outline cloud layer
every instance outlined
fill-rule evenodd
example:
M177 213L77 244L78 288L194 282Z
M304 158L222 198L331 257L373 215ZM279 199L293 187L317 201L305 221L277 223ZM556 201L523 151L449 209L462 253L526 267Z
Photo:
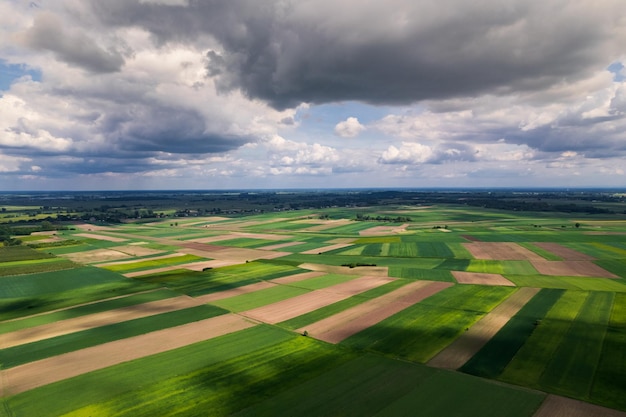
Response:
M25 69L0 96L0 176L16 188L75 187L123 188L122 179L134 178L135 186L189 188L292 186L536 186L538 179L549 177L557 185L626 185L621 162L626 154L626 87L624 71L626 28L621 0L528 1L392 0L385 2L310 0L265 1L133 0L33 2L17 0L0 4L0 58L13 68ZM345 110L335 113L330 111L341 102ZM41 73L41 79L30 79L32 71ZM68 186L65 178L81 179Z

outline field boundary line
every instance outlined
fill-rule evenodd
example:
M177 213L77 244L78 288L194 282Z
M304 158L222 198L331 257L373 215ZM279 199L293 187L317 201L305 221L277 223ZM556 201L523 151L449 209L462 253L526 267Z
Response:
M144 357L168 351L251 327L257 325L237 315L228 314L175 327L91 347L18 366L4 371L8 382L5 391L9 395L15 395L45 385L115 365Z
M446 369L457 369L464 365L471 358L531 299L539 292L539 288L522 287L484 316L469 329L427 362L428 366Z

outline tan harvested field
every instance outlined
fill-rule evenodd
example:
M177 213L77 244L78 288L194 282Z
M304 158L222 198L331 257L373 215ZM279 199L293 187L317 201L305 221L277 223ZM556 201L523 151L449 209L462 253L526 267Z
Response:
M60 256L71 260L78 263L85 264L96 263L130 258L131 255L110 249L96 249L94 250L68 253L59 255Z
M371 300L332 316L297 330L301 332L307 331L311 337L333 343L338 343L350 336L363 330L448 287L455 284L447 282L416 281L375 299Z
M103 226L92 224L82 223L78 223L74 226L78 229L88 231L116 231L116 227L107 226Z
M589 261L594 259L593 257L588 255L571 249L563 246L557 243L543 242L537 242L533 244L550 252L566 261L572 261L576 260L581 261L585 260Z
M352 246L352 243L336 243L338 244L334 244L326 246L301 252L303 254L315 254L327 252L332 250L339 249L350 246Z
M319 290L316 290L302 295L244 312L242 314L246 316L266 323L275 324L307 313L350 297L393 281L391 278L375 277L368 277L366 276Z
M299 245L305 242L293 241L295 242L288 242L277 244L260 247L257 249L264 250L275 250L291 246Z
M549 394L533 417L626 417L626 412L616 410L568 398Z
M367 229L360 231L358 235L365 236L375 236L392 234L396 234L406 232L406 228L410 225L407 223L400 226L377 226Z
M483 347L532 297L538 293L539 289L525 287L518 290L481 319L470 328L452 343L432 358L427 364L434 367L449 369L457 369L463 365Z
M4 334L0 341L0 349L11 347L89 329L157 314L189 308L203 304L187 295L140 304L69 319L20 330Z
M127 239L116 237L91 233L80 233L73 236L75 236L88 238L113 242L123 242L127 241Z
M244 286L234 288L227 290L200 296L194 298L197 302L202 303L210 303L215 301L249 293L273 287L278 285L267 281L260 281L260 282Z
M4 377L4 388L5 394L14 395L41 386L121 363L167 351L251 327L255 324L239 316L228 314L225 315L125 339L111 342L22 365L3 371Z
M314 225L305 229L301 229L301 231L310 231L308 232L322 231L326 230L352 223L352 220L344 219L337 220L319 220L319 224Z
M327 274L325 272L315 271L305 272L274 279L269 281L280 284L287 284L301 281L307 279L325 275Z
M343 266L338 266L322 264L304 263L298 266L299 268L330 273L349 275L363 275L388 276L388 267L370 266L366 266L351 268Z
M537 254L515 243L509 242L475 242L471 243L463 243L463 246L477 259L500 260L544 260L544 258Z
M579 276L590 277L613 278L620 278L590 261L544 261L531 261L532 264L539 273L543 275L564 276Z
M483 273L478 273L462 271L450 271L459 284L465 284L491 285L496 286L515 286L515 284L510 281L499 274Z

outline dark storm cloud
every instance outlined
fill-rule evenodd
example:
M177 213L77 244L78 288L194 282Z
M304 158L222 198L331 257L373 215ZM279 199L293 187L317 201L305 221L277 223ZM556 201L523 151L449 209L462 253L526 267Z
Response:
M116 50L106 50L101 47L93 40L85 34L79 32L68 31L60 20L56 16L46 13L41 13L35 19L33 25L22 37L23 42L31 48L50 51L60 60L72 65L80 67L95 73L103 73L119 71L124 63L124 57Z
M571 81L587 76L601 62L608 66L620 53L614 29L618 24L620 3L608 0L591 3L583 1L561 2L529 1L428 1L396 0L384 2L336 1L190 1L188 6L170 6L124 0L91 3L104 24L120 26L138 25L149 31L158 43L177 42L196 42L202 34L210 36L220 44L222 50L208 52L207 72L217 77L216 84L222 92L239 87L249 96L265 100L277 108L291 107L303 102L319 103L352 100L374 103L397 104L490 92L502 94L520 90L539 90L558 82Z

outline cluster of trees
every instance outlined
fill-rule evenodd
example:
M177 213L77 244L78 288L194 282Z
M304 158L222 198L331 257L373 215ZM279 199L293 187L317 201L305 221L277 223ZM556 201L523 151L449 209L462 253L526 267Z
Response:
M375 217L373 216L361 214L357 214L355 218L356 221L369 221L388 222L403 223L410 222L413 220L407 216L399 216L395 217L385 216L381 216L379 215Z

